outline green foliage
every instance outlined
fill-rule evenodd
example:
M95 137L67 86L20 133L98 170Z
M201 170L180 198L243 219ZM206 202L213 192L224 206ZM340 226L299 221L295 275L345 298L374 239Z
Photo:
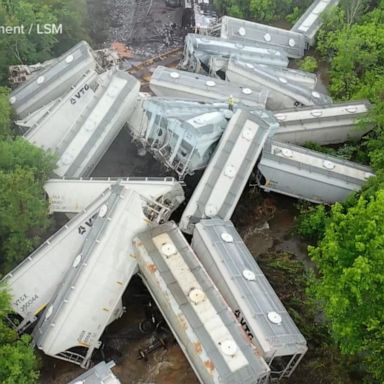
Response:
M241 0L213 0L220 13L229 15L235 17L248 19L256 21L268 22L286 20L291 22L300 16L311 2L310 0Z
M5 290L1 288L0 293L0 382L3 384L33 384L38 382L38 361L30 344L31 339L29 335L24 335L19 338L16 332L6 325L6 316L10 311L9 296Z
M5 87L0 87L0 139L8 137L10 134L11 112L11 108L8 99L8 91Z
M0 171L0 249L4 257L2 269L7 271L16 265L41 242L41 237L45 232L49 226L50 222L48 218L48 205L45 199L41 185L37 182L31 170L21 168L17 167L14 171L8 172Z
M333 343L326 325L320 318L318 306L307 293L308 280L311 280L311 276L305 269L303 263L297 260L293 255L278 252L261 255L258 262L266 276L296 324L306 339L309 349L292 376L287 380L287 384L306 384L310 383L333 384L351 384L352 382L349 377L350 367L349 361L341 355L337 348Z
M304 71L313 73L317 71L318 67L318 63L315 57L311 56L306 56L299 64L299 68Z
M58 54L63 52L80 40L87 37L85 30L85 17L86 9L85 0L20 0L4 1L0 1L0 25L9 26L24 26L24 33L0 34L0 84L4 84L8 76L8 66L14 64L28 64L40 62L49 59ZM57 24L63 23L63 34L39 34L36 25L53 24Z
M34 178L41 186L55 167L56 158L52 155L32 145L22 138L17 138L12 141L0 141L0 170L4 172L10 172L14 171L19 167L25 170L31 171Z
M328 217L327 212L325 206L321 205L311 206L301 211L299 216L297 220L297 227L296 232L302 237L314 243L318 241L323 237L325 230L326 222Z
M7 271L12 268L19 262L39 244L50 224L48 216L48 205L44 195L43 184L53 169L55 162L53 157L18 137L15 141L0 141L0 252L3 256L2 271Z
M317 247L310 247L310 255L318 267L321 274L316 284L312 285L312 291L317 299L322 303L334 338L338 343L345 354L354 354L358 353L363 357L368 369L380 383L384 381L384 358L382 354L384 342L384 297L381 293L384 281L384 191L380 190L369 198L361 195L356 204L346 209L340 204L335 204L332 208L326 227L324 237Z

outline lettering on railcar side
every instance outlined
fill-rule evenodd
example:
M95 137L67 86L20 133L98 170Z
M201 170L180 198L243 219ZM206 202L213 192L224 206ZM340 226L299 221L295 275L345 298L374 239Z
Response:
M240 310L238 309L233 312L240 323L243 329L246 333L250 340L252 340L254 337L247 323Z

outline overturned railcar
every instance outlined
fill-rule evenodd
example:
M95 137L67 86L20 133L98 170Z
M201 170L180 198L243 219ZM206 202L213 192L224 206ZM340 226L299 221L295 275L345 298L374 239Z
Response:
M247 106L265 108L268 93L263 87L253 88L246 86L240 86L218 79L213 79L210 77L196 74L184 71L180 71L159 66L154 72L150 81L150 87L154 94L158 96L172 97L191 100L204 101L228 102L230 96L236 102L240 102Z
M192 242L192 247L211 278L238 319L251 340L262 352L263 356L271 368L271 374L272 378L282 379L291 375L297 366L307 350L306 341L295 324L244 243L231 222L214 218L207 220L203 220L195 226Z
M273 111L301 106L323 105L332 103L332 99L328 96L320 93L304 86L295 81L290 80L286 77L269 70L264 67L240 61L234 56L229 61L226 76L230 83L257 88L268 89L268 96L266 106L268 109Z
M115 185L108 200L100 209L82 249L73 262L62 283L44 312L34 330L33 335L34 344L46 354L50 356L77 364L83 367L89 367L93 351L100 346L100 338L106 326L122 315L121 298L131 278L137 271L137 264L133 254L132 239L136 234L168 219L168 211L158 204L149 202L135 192L131 191L120 185Z
M19 317L14 319L15 325L19 332L23 332L27 328L34 322L53 296L71 265L76 257L80 252L84 244L86 237L90 230L100 208L106 201L110 194L110 189L103 192L76 216L72 219L15 268L3 278L2 282L8 287L11 297L11 306L13 310Z
M286 195L316 203L330 204L339 201L343 201L351 193L355 191L359 191L368 178L374 175L371 168L347 161L338 158L285 143L274 141L269 141L264 147L262 156L258 166L258 185L266 191L281 193Z
M10 94L10 102L15 111L18 118L24 118L29 114L69 92L74 85L89 71L93 71L97 68L97 64L90 46L84 40L57 59L46 69L38 73L25 83L19 87Z
M318 79L316 74L307 72L300 70L289 68L280 67L274 66L270 66L263 64L257 64L260 68L274 76L283 78L289 82L314 90L316 87ZM253 64L241 59L235 55L233 56L236 61L245 63L247 67L252 68L249 64Z
M305 36L299 33L265 25L227 16L224 16L213 29L213 33L217 33L218 30L221 38L242 41L247 41L262 44L266 46L279 48L284 50L290 58L300 58L304 56L304 53L306 46Z
M267 383L270 371L264 360L252 346L227 304L209 277L184 237L175 224L170 222L145 233L139 234L134 240L135 253L143 279L179 344L201 383L206 384L216 383L241 384L250 383L254 384Z
M230 219L243 190L261 152L268 135L272 134L272 127L268 120L264 120L262 116L250 114L246 111L238 110L231 119L219 143L184 212L179 225L183 232L192 233L195 224L203 218L208 218L217 216L223 219Z
M111 186L117 182L129 189L152 201L158 201L162 204L166 205L172 213L184 199L184 193L180 184L172 177L159 178L153 177L144 178L140 177L131 177L129 178L109 178L53 179L48 180L44 187L49 199L49 206L50 212L76 213L80 212L93 201L103 192L110 189Z
M338 6L339 0L315 0L312 4L299 19L292 28L291 31L303 34L305 37L308 44L312 46L315 42L315 37L322 24L322 14L327 11L332 7Z
M106 74L106 81L94 97L94 101L91 108L83 113L77 120L69 132L60 142L55 151L60 157L54 172L59 176L74 177L89 176L92 171L98 163L122 128L126 123L133 110L138 95L140 84L137 79L125 72L117 70L112 70L108 77Z
M184 56L180 64L181 68L190 72L194 72L198 73L202 71L214 74L219 71L226 71L228 61L230 56L235 54L247 62L286 67L288 66L289 60L285 52L278 48L268 47L248 42L239 43L239 41L227 40L211 36L206 36L194 34L187 34L185 41ZM221 63L219 65L212 65L213 62ZM215 57L217 60L212 61Z
M135 111L128 121L128 128L134 140L139 142L145 146L148 139L148 127L159 123L154 121L157 115L160 115L167 119L172 118L187 120L202 114L214 112L221 112L228 118L233 114L228 109L228 103L221 101L201 101L184 99L180 99L172 97L160 97L145 95L141 93Z
M90 109L95 101L95 92L103 86L103 81L106 75L100 76L94 71L90 71L79 80L71 89L67 94L54 101L40 115L36 115L40 110L28 118L29 129L23 135L26 140L35 145L47 151L49 150L55 152L60 145L60 142L74 130L74 126L79 117Z
M361 137L372 129L372 125L368 122L361 124L362 119L366 117L372 105L366 100L360 101L352 101L321 106L297 108L275 112L275 117L279 121L280 127L273 138L280 142L286 142L299 145L309 142L314 142L322 145L343 143L350 140L359 140Z

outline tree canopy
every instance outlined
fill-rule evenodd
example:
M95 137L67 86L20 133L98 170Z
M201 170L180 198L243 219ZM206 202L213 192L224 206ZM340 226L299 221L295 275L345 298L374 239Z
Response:
M351 354L359 353L363 356L375 378L384 381L384 358L382 353L384 349L384 236L384 190L380 190L370 197L360 197L355 205L345 209L339 202L333 206L327 224L323 238L317 247L310 248L310 255L321 271L321 278L312 288L318 300L322 302L334 336L344 353Z
M62 53L67 50L81 39L89 39L86 30L86 5L85 0L11 0L13 1L0 0L0 25L7 26L24 26L24 33L0 34L0 41L0 84L5 82L8 77L8 65L31 64L47 60ZM62 24L63 28L63 32L58 34L52 33L38 33L36 25L54 24L58 26Z
M33 384L38 382L39 372L38 374L39 363L30 344L31 339L29 335L18 336L15 330L7 326L6 317L11 311L10 306L10 297L4 289L0 289L0 382L3 384Z

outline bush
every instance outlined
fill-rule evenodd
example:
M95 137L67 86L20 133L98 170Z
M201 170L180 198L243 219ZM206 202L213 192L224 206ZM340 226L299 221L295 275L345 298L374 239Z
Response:
M306 56L299 64L299 68L304 71L312 73L316 72L318 68L318 63L315 57L311 56Z

